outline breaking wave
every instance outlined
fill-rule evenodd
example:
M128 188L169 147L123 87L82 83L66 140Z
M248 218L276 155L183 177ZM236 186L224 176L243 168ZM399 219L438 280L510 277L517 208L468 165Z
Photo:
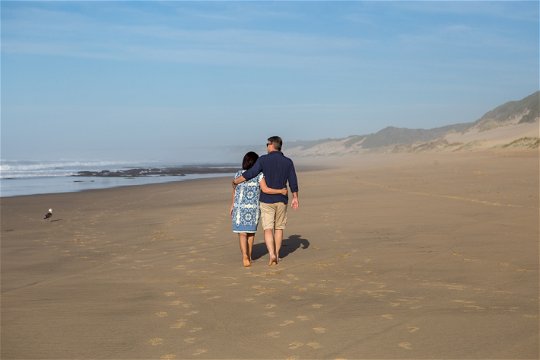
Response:
M66 176L74 175L80 171L101 169L112 170L116 170L136 165L133 163L114 161L38 161L0 160L0 179L23 178L51 177Z

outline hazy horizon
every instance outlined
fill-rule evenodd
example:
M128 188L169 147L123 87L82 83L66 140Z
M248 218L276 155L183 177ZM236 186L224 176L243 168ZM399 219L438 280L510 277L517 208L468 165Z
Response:
M2 35L1 158L19 160L94 160L204 162L234 162L242 146L261 146L254 151L264 151L263 143L268 136L279 135L287 142L370 134L387 127L429 128L474 121L493 108L510 100L518 100L538 90L539 68L538 2L203 2L29 2L1 1Z

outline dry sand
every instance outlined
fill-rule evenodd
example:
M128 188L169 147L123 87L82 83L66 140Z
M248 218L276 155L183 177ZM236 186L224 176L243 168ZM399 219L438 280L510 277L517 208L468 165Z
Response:
M261 234L257 233L255 255L259 258L250 269L242 267L237 238L232 234L229 221L230 179L226 178L64 194L1 198L1 322L1 359L213 359L217 358L326 359L452 358L456 359L539 358L539 264L538 151L524 152L366 156L341 159L339 169L299 172L301 209L290 212L282 263L269 268ZM40 220L49 206L56 210L51 222Z

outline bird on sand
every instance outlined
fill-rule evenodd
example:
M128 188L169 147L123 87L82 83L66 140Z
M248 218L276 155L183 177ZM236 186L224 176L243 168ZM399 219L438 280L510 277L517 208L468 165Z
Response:
M51 218L52 216L52 214L53 210L51 209L50 208L46 214L45 214L43 219L45 219L46 220Z

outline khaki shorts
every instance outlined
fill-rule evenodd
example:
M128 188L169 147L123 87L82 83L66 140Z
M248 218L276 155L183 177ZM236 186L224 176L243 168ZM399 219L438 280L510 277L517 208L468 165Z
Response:
M263 230L274 229L280 230L284 230L287 222L287 205L282 202L274 203L270 204L261 202L260 204L261 214L261 221Z

